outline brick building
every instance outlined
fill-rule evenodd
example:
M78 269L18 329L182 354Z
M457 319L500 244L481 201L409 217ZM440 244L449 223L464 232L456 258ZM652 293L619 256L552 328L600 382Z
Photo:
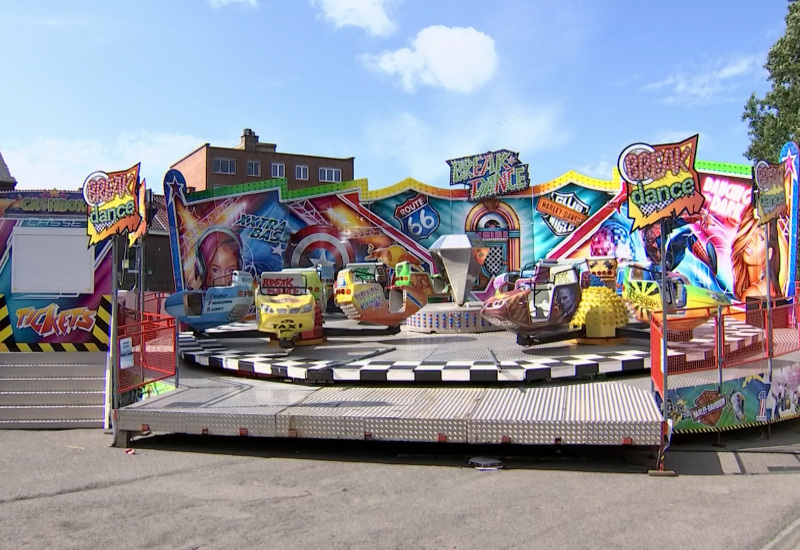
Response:
M354 157L344 158L326 157L278 152L276 144L260 142L258 136L250 129L244 129L239 145L233 148L213 146L207 143L173 164L171 168L180 170L186 179L187 185L197 191L232 185L262 181L275 178L286 178L289 189L305 189L323 184L354 180Z

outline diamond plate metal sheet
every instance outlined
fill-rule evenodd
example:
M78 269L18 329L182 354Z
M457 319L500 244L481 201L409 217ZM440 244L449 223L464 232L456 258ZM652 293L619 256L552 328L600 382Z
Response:
M467 442L466 422L486 390L482 388L323 388L298 405L279 414L277 418L278 431L301 437L364 439L367 432L375 440L412 441L437 441L441 434L446 435L448 442Z
M513 443L532 444L552 444L559 440L563 444L621 445L627 437L636 445L658 445L661 437L661 423L658 411L650 394L627 385L614 383L593 383L540 388L536 387L487 390L485 398L469 422L469 440L474 443L502 443L506 437Z
M242 428L247 429L248 435L273 437L277 435L275 414L301 401L318 389L282 383L203 375L195 369L188 369L183 386L179 389L124 407L118 411L118 426L120 430L139 431L144 423L154 432L184 433L218 435L239 435Z
M539 388L541 387L488 389L481 403L468 423L469 443L502 443L504 437L509 437L511 442L525 444L553 444L557 437L563 437L562 421L565 389L563 386Z

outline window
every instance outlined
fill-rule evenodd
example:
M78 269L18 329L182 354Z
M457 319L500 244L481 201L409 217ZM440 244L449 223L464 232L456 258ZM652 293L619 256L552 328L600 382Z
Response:
M214 173L221 174L236 174L236 163L235 159L214 158Z
M37 227L16 227L12 239L12 272L11 291L15 293L68 294L90 294L94 292L94 247L87 247L86 228L60 228L56 230Z
M304 165L297 165L296 168L296 176L295 176L297 180L309 180L309 171L308 166Z
M319 168L319 182L341 182L341 170L332 168Z
M261 163L258 161L247 161L247 176L253 176L257 177L261 175Z
M272 163L271 168L271 174L272 178L285 178L285 165L282 163Z

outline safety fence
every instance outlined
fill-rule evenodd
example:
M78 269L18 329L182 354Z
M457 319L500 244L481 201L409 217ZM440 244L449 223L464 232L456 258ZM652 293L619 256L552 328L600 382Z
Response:
M768 311L765 300L749 302L740 306L727 306L716 308L700 308L679 310L668 313L665 331L660 311L651 316L651 374L655 388L663 396L663 373L661 365L663 338L666 333L667 376L718 370L722 381L724 369L752 366L766 373L770 359L784 358L800 350L800 304L774 299ZM800 363L800 352L796 356Z
M119 316L127 322L118 327L119 357L117 368L118 392L123 393L175 375L176 371L176 342L175 319L169 316L145 312L141 314L141 321L128 321L128 312Z

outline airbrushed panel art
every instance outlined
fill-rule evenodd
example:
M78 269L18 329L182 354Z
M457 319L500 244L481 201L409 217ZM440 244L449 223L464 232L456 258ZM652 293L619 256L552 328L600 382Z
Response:
M0 321L0 351L105 351L108 347L108 324L110 317L110 300L112 269L110 243L102 243L93 247L94 292L85 294L37 293L12 292L12 268L15 256L14 233L17 228L36 228L44 234L57 235L61 229L87 231L87 206L81 192L54 191L26 191L2 193L0 197ZM57 270L43 276L59 277Z
M342 191L318 196L298 196L286 191L285 180L273 181L254 191L241 193L234 189L227 195L205 196L201 193L186 195L186 183L181 174L172 169L165 179L165 191L171 227L173 269L178 290L206 288L229 285L233 271L244 270L257 277L261 272L278 271L284 268L318 266L324 278L332 280L347 263L380 260L393 267L397 262L406 260L430 270L430 255L426 249L407 235L373 214L359 199L359 189L340 186Z
M658 265L660 240L665 239L667 269L683 274L690 283L741 300L766 294L763 265L767 247L772 264L772 295L789 296L795 292L791 277L797 251L788 246L795 223L787 214L778 214L768 246L753 209L753 185L749 166L694 162L697 136L679 143L629 149L642 163L629 159L627 166L631 179L637 169L648 177L627 183L615 169L608 179L593 178L572 171L545 183L527 185L527 165L520 165L518 154L505 150L478 155L448 161L457 174L450 179L466 188L435 188L410 178L383 189L369 190L365 179L316 190L288 191L284 179L208 192L187 194L183 176L173 170L165 177L165 191L173 232L173 265L178 289L201 289L222 282L233 269L244 269L256 277L260 272L318 265L330 280L348 263L379 260L391 267L405 259L427 271L435 271L428 248L443 235L464 234L482 240L489 249L472 292L472 300L490 296L492 279L505 271L518 271L539 260L613 256L618 259ZM643 156L658 154L669 151L672 164L654 172ZM797 190L787 189L789 211ZM665 215L664 236L657 220ZM484 179L493 185L491 194L485 188Z

